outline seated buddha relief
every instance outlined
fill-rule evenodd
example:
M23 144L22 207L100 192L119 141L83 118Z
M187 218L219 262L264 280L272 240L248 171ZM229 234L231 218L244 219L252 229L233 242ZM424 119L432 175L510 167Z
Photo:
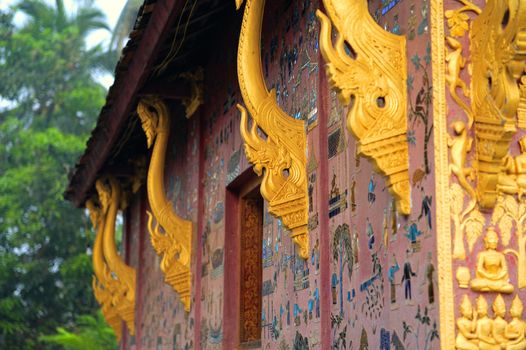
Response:
M499 239L498 235L494 228L490 227L487 231L486 235L484 239L485 250L479 253L477 257L476 273L476 277L471 281L470 285L472 290L480 292L490 292L511 293L514 291L514 287L509 282L508 266L504 254L498 251L497 250Z

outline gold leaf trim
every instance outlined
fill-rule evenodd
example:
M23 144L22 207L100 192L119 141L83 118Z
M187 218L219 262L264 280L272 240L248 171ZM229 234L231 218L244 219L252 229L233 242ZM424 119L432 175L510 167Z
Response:
M449 177L448 144L446 98L446 56L444 18L444 0L431 0L431 11L430 15L431 25L433 97L434 152L435 162L436 217L437 261L438 280L440 281L439 296L439 307L440 349L455 349L455 311L453 281L451 222L450 209Z

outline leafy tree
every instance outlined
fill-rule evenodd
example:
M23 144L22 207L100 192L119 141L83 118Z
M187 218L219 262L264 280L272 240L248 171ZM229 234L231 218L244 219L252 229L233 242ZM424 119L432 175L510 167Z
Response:
M91 289L91 261L87 253L93 238L84 212L74 208L62 199L62 194L67 185L67 174L84 148L85 142L104 101L105 89L93 79L93 73L101 67L100 59L105 55L100 46L86 48L85 38L93 29L106 28L104 16L86 0L73 15L66 13L62 0L56 0L53 6L42 0L24 0L0 15L0 341L0 349L40 349L52 346L38 341L39 336L52 333L59 326L72 327L75 323L75 315L94 313L97 308ZM22 25L16 26L12 20L16 12L24 13L27 19Z
M57 327L57 334L42 336L39 339L44 342L61 346L67 350L91 350L95 349L102 350L111 350L117 348L116 338L111 328L105 322L103 317L99 311L95 316L89 315L82 315L77 318L77 326L76 333L70 332L61 327Z
M119 54L123 47L123 45L130 32L132 31L139 9L143 2L142 0L127 0L125 5L120 14L116 24L112 32L112 36L110 42L110 50L115 53Z

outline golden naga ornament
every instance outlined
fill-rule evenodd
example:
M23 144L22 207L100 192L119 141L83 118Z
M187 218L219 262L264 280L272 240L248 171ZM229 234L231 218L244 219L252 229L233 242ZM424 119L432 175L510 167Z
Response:
M115 281L109 284L112 297L112 302L113 306L122 320L125 321L131 335L135 335L135 324L134 320L135 310L135 299L136 273L135 269L127 265L118 253L115 241L115 224L118 212L121 206L123 200L122 191L120 185L114 177L108 177L107 182L100 179L96 182L96 186L101 204L106 214L102 242L102 250L109 272L109 278Z
M277 104L275 90L268 91L264 79L261 61L261 32L265 0L247 0L245 7L239 42L237 67L240 89L246 108L238 104L241 115L240 131L245 144L245 153L248 159L254 166L254 171L263 178L260 189L262 195L269 203L269 212L281 219L285 227L291 230L291 238L298 247L300 257L307 259L309 254L308 222L307 159L306 134L304 122L293 118L283 111ZM247 113L252 116L252 125L249 130ZM238 10L245 0L236 0Z
M123 334L121 325L122 319L119 315L116 308L112 304L113 298L113 294L117 289L117 281L113 279L104 258L102 245L107 208L100 208L95 205L94 200L91 199L86 202L86 207L88 210L93 227L96 231L96 237L94 243L92 255L92 259L94 275L92 281L92 286L95 298L101 307L102 313L106 321L114 331L119 342ZM99 187L101 183L96 186Z
M476 145L478 174L477 192L479 204L482 208L493 208L497 201L499 176L503 170L503 161L508 152L512 136L516 133L517 113L520 100L520 92L518 81L524 71L526 55L526 2L519 0L488 0L484 9L477 18L473 20L470 33L472 72L471 108L475 124Z
M162 257L160 266L165 276L165 281L177 291L186 311L190 311L191 295L191 283L192 277L191 270L192 234L192 222L179 217L174 211L171 202L167 200L164 184L164 168L165 158L170 129L170 118L167 106L163 101L156 97L144 98L139 102L137 111L147 138L148 147L153 147L147 178L147 185L148 199L153 213L148 212L148 229L150 233L151 242L157 254ZM158 223L153 225L152 213Z
M325 60L330 84L338 94L340 101L346 105L353 104L347 117L347 126L357 139L360 154L371 159L376 170L386 176L390 192L395 198L398 212L409 216L411 205L408 167L409 169L407 134L407 92L406 41L405 37L392 34L381 28L371 16L368 10L368 0L323 0L328 17L318 10L317 15L321 23L320 42L320 50ZM334 47L332 41L332 24L337 32L337 39Z

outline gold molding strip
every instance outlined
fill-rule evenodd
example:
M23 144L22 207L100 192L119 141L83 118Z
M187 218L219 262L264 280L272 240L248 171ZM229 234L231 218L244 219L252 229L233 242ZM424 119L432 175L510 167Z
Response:
M386 176L390 192L395 198L398 212L404 215L410 215L411 205L409 178L409 163L407 133L407 73L406 38L386 31L377 24L368 12L368 0L323 0L328 17L318 9L317 15L321 23L320 40L320 50L325 60L329 82L343 104L352 106L347 117L347 128L358 139L358 152L372 161L376 171ZM332 25L337 30L337 38L335 47L332 42Z
M191 270L192 236L192 222L181 218L174 211L171 202L167 199L164 184L164 166L167 146L170 130L170 118L168 108L163 101L155 97L142 98L137 107L137 111L147 138L148 148L153 145L153 149L147 176L147 187L148 197L152 213L148 212L148 227L152 245L158 255L162 257L160 267L165 276L165 281L177 291L186 311L190 312L191 298L191 281L192 277ZM153 216L157 222L153 225Z
M470 32L470 41L472 72L472 113L475 123L478 176L477 190L479 205L483 208L494 208L497 199L499 174L503 171L503 161L508 152L511 140L516 131L516 115L520 100L520 90L517 82L524 71L524 61L526 57L526 6L523 1L515 0L504 1L494 0L488 0L485 7L478 17L473 20Z
M285 227L291 230L291 238L298 247L300 256L307 260L309 253L308 223L307 160L306 134L304 122L293 118L280 108L277 103L275 89L269 92L264 79L261 60L261 31L265 4L265 0L247 0L245 7L240 36L237 62L239 85L246 108L238 104L241 115L240 132L245 144L245 153L249 162L253 164L255 173L263 177L260 189L262 196L269 202L269 212L282 220ZM249 130L247 113L252 117L252 125ZM240 8L245 0L236 0L236 7Z
M455 317L452 261L452 245L449 188L449 174L447 118L446 97L446 56L444 18L444 0L431 0L431 9L430 18L431 22L433 102L434 150L435 164L436 222L437 262L438 278L440 285L438 289L439 295L439 307L440 349L455 349Z

